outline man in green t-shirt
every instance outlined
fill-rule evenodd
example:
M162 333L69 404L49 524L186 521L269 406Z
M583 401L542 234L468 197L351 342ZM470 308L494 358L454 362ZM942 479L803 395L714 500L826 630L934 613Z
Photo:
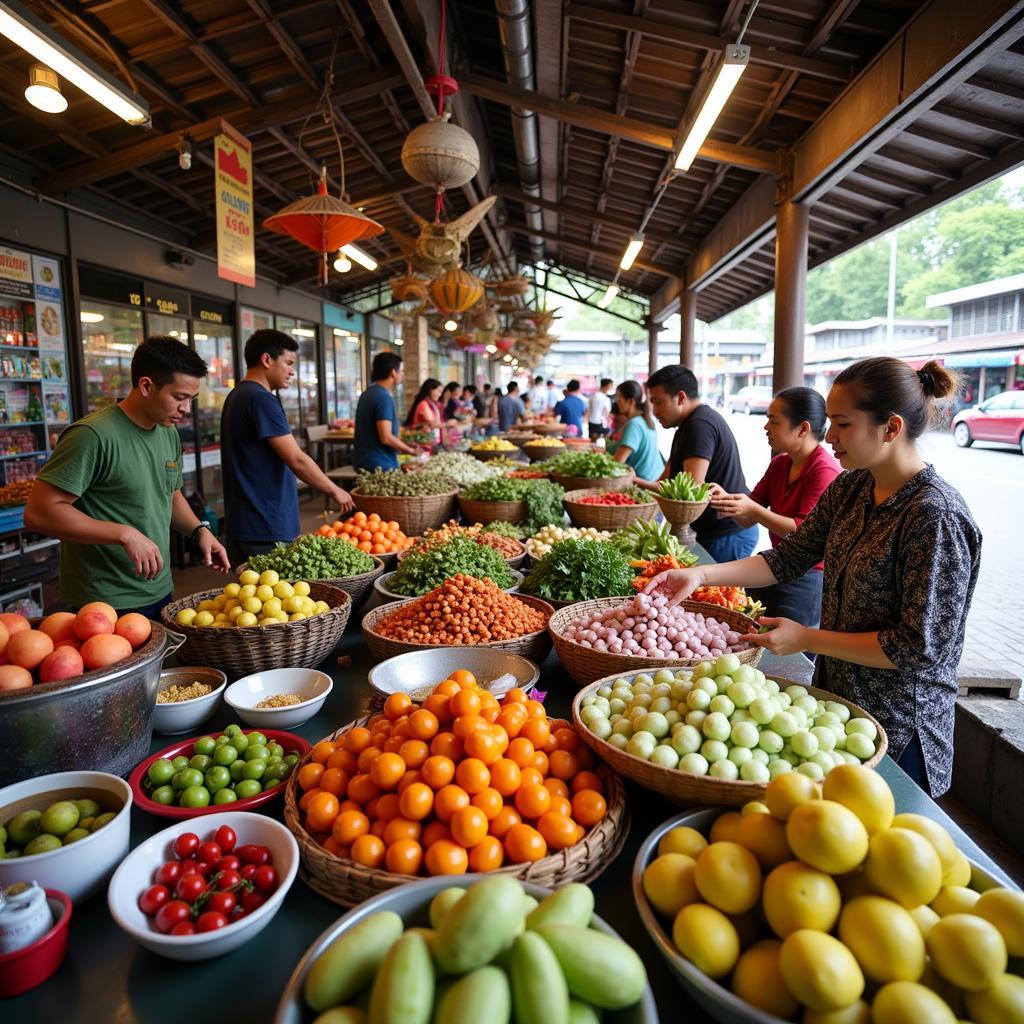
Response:
M199 521L182 494L182 447L176 424L188 418L208 367L198 354L172 337L156 336L146 339L134 352L131 367L132 391L119 402L88 415L66 429L34 484L24 513L25 527L61 539L60 593L63 601L75 608L96 600L106 601L121 613L132 610L154 618L171 599L172 583L169 565L169 528L196 539L206 564L224 573L231 567L225 550L205 523Z

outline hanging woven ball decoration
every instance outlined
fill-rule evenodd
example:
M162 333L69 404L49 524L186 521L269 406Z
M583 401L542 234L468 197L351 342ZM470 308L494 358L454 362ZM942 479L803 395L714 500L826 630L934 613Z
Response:
M440 192L449 188L460 187L473 179L479 170L480 160L477 144L468 131L450 122L450 112L446 112L413 129L405 139L401 153L402 166L413 179Z
M408 272L388 279L394 298L401 302L421 302L426 300L428 296L428 280L419 275Z
M499 352L504 353L509 353L515 345L517 340L516 336L511 334L506 334L496 338L494 343Z
M461 313L476 304L483 294L484 286L480 278L460 267L453 267L432 280L429 286L430 297L437 309L444 313Z

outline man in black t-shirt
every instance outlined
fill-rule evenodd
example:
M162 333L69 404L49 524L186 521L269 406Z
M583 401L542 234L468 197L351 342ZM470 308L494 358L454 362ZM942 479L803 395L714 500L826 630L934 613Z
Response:
M692 371L683 365L673 364L657 370L647 382L652 411L663 427L676 429L669 460L661 479L669 478L684 470L690 472L697 481L717 484L729 493L749 493L745 483L735 438L724 418L716 411L700 401L697 380ZM693 524L698 541L718 563L748 557L757 545L758 527L743 527L731 518L719 518L718 513L709 506Z

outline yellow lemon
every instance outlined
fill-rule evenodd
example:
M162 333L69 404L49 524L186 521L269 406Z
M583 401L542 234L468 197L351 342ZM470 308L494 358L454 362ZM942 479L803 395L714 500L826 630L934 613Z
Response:
M280 623L284 623L289 621L289 615L282 611L275 616L276 620Z
M705 901L727 914L742 914L754 907L761 893L761 870L754 855L744 847L731 841L712 842L697 858L695 873L696 887Z
M823 798L837 802L847 807L862 821L869 835L889 827L895 814L895 802L888 784L876 771L859 764L841 764L829 772L824 781L822 789Z
M180 625L188 626L192 625L197 614L196 610L191 608L182 608L177 614L175 618L176 623Z
M250 598L255 597L257 587L253 584L246 584L241 587L238 596L239 599L243 601Z
M837 1010L823 1011L805 1010L801 1020L801 1024L871 1024L871 1010L868 1004L861 999L849 1006Z
M260 580L259 574L250 569L245 569L239 576L239 581L242 586L249 585L257 585Z
M223 611L226 613L230 613L235 608L241 606L241 601L236 598L229 598L223 607Z
M765 803L758 801L749 801L741 807L740 813L742 817L754 814L764 814L766 815L771 813Z
M239 583L229 583L223 589L224 595L229 598L237 598L239 595L241 587Z
M864 862L864 871L868 884L873 891L894 900L908 909L933 900L941 888L942 870L939 857L933 845L916 831L900 828L891 828L871 836L867 857Z
M908 981L894 981L884 986L878 991L872 1004L872 1024L956 1024L956 1017L948 1005L935 993L925 986Z
M790 861L774 869L765 879L762 896L762 905L766 920L774 932L782 939L801 928L826 932L831 930L840 914L841 904L839 889L831 876L808 866L799 861Z
M282 609L291 614L301 612L303 607L302 599L300 597L293 595L282 600Z
M244 600L242 606L246 612L258 615L262 611L263 603L258 597L252 596L254 597L249 597Z
M670 830L663 836L659 842L657 851L659 856L671 852L685 854L695 859L709 843L702 833L688 826L682 826Z
M929 906L924 903L916 907L908 909L908 912L923 937L927 937L928 932L934 924L940 920L940 916Z
M239 615L235 621L236 625L240 627L248 627L258 625L257 615L245 610Z
M734 841L735 833L740 821L740 815L733 810L720 815L713 824L709 834L710 843L722 841Z
M326 614L331 610L330 605L324 601L316 601L314 607L314 614Z
M943 874L943 886L969 886L972 878L972 871L970 862L963 852L956 849L956 859L953 868Z
M294 594L294 587L288 582L282 580L273 585L274 594L277 598L282 599L291 598Z
M944 886L931 904L931 908L942 917L955 913L973 913L975 905L980 898L980 893L966 887L954 886Z
M213 599L214 608L217 610L222 610L228 599L227 595L221 594Z
M255 597L259 599L262 602L266 602L274 597L273 590L270 585L262 584L256 588Z
M218 624L223 623L228 621L228 615L223 612L219 612L214 615L214 625Z
M666 853L656 858L645 870L642 877L643 888L652 905L664 916L674 917L683 906L700 901L694 878L696 863L692 857L679 853Z
M304 581L299 581L294 584L294 592L297 596L304 597L308 596L310 592L310 587L308 583Z
M823 932L801 929L787 936L782 944L780 955L780 968L787 987L800 1002L813 1010L824 1011L841 1009L855 1003L862 995L865 983L861 970L852 953L838 940Z
M854 813L843 805L831 800L814 800L794 808L786 825L786 837L795 855L809 865L831 874L843 874L859 867L868 851L868 835L864 825Z
M928 953L936 970L945 978L958 987L970 991L978 991L989 987L999 975L1005 972L1008 958L1005 942L995 926L975 915L959 913L945 916L929 930L926 941Z
M282 602L277 598L272 597L263 603L263 609L264 615L276 617L282 612Z
M228 613L228 617L229 621L234 622L245 612L244 608L240 605L235 605Z
M278 620L275 618L270 618L264 616L258 620L258 625L263 626L270 626L278 624Z
M259 576L258 581L260 585L266 585L272 587L277 584L280 580L279 574L275 571L269 569L262 572Z
M1024 956L1024 893L1004 888L993 888L981 894L972 912L993 924L1003 937L1009 954L1016 957Z
M296 612L289 615L288 618L289 621L301 621L307 618L307 615L301 612Z
M694 903L683 907L678 913L673 924L673 941L680 953L710 978L721 978L729 974L738 960L740 952L739 938L734 927L727 917L715 908L702 903Z
M905 813L894 816L891 827L898 828L904 828L917 832L923 836L932 844L939 856L943 874L953 871L957 864L957 849L951 837L944 827L926 816L912 813Z
M810 777L797 772L788 772L774 778L766 787L765 802L772 814L781 821L787 822L793 809L798 806L821 798L821 792L817 783Z
M212 625L215 621L214 614L208 610L204 610L197 613L193 621L193 626L203 627Z
M199 603L196 607L197 612L216 611L216 604L211 600L206 599L199 602Z
M741 815L741 820L735 831L734 841L750 850L756 857L762 869L768 871L785 862L794 859L786 835L786 826L768 813L755 813Z
M854 955L867 978L880 983L900 980L917 981L924 971L926 960L925 941L909 913L895 902L878 896L863 896L844 905L839 920L838 936Z
M735 994L754 1007L781 1018L787 1018L793 1015L800 1006L786 986L779 967L780 942L776 939L765 939L755 944L740 956L732 975L732 989Z
M1024 1024L1024 979L1017 975L1003 974L994 980L993 984L986 990L978 992L966 992L965 997L966 1007L974 1024Z

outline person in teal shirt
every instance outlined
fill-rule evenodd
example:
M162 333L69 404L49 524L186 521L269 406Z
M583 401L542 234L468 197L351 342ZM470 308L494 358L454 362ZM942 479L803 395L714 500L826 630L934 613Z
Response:
M614 452L614 459L631 467L639 480L655 481L662 475L665 463L658 449L655 422L641 385L636 380L627 380L619 385L615 393L615 408L626 419Z

